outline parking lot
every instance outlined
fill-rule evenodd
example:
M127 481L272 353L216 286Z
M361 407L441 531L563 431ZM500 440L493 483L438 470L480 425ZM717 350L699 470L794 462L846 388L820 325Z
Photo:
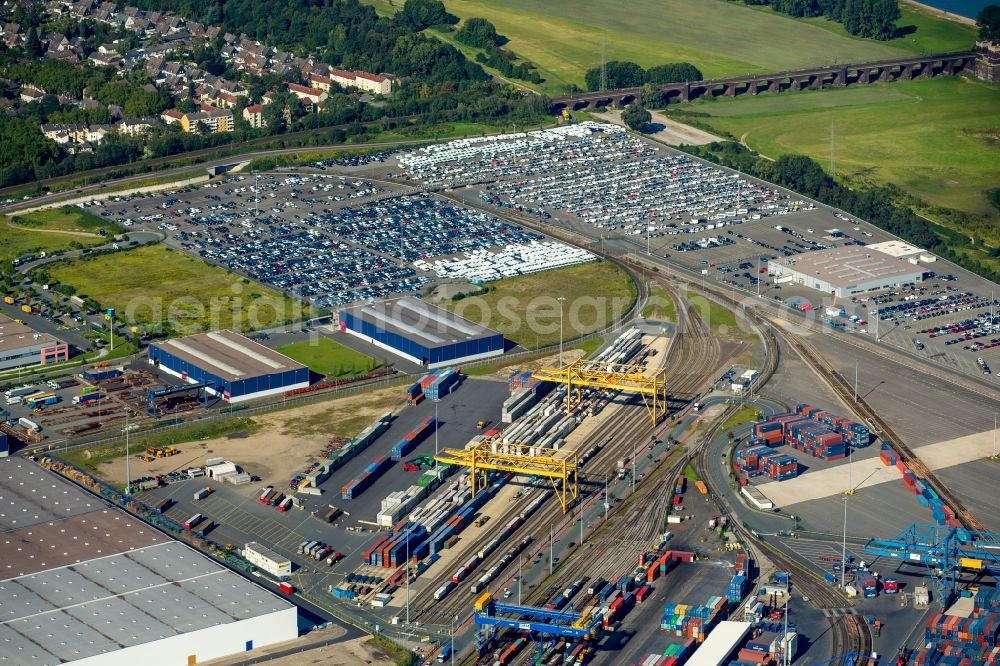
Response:
M435 278L433 272L413 266L415 261L454 256L477 250L539 240L543 237L469 208L461 207L427 196L405 194L413 190L345 176L303 173L230 176L222 181L163 195L131 197L105 203L99 213L124 225L156 229L166 235L168 244L325 308L398 294L416 294Z
M292 558L295 585L317 596L328 596L328 586L341 582L345 576L362 567L360 555L381 533L374 523L383 499L391 492L404 489L415 483L419 473L404 471L401 463L394 463L375 484L353 500L341 500L340 489L359 474L376 456L389 454L392 447L425 417L435 415L435 404L428 400L416 406L396 409L392 426L368 448L331 475L320 487L322 496L296 495L302 506L283 512L257 501L261 487L271 485L280 491L287 490L289 479L265 477L250 485L236 486L200 478L172 483L140 494L138 499L153 506L168 497L177 502L166 514L181 524L194 513L202 513L218 525L206 536L215 542L240 548L249 541L256 541ZM503 400L509 396L505 382L470 378L436 405L441 425L438 435L439 448L461 448L475 435L483 432L477 426L479 420L490 421L498 417ZM345 555L341 562L332 566L307 559L295 552L303 540L320 539ZM432 434L417 446L405 459L434 454L436 438ZM345 512L331 525L323 521L323 514L331 504ZM206 499L193 500L194 491L210 485L214 490ZM310 456L302 452L302 468ZM404 398L400 387L400 404Z

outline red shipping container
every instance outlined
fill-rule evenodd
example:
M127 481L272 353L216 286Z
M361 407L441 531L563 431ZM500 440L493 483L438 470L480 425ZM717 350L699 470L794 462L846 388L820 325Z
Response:
M746 648L741 648L738 654L738 660L755 664L765 664L770 658L769 653L765 652L761 652Z
M908 472L908 468L906 464L902 459L898 459L896 463L897 469L902 473Z

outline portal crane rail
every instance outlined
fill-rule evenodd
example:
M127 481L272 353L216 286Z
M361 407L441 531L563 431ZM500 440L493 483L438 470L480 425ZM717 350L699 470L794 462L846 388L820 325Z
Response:
M504 443L494 438L487 438L470 449L444 449L434 456L439 463L469 467L472 496L487 487L487 472L491 470L546 478L550 481L564 513L579 496L578 479L578 462L576 453L515 443Z
M633 364L620 364L601 361L580 359L561 368L543 368L531 374L534 379L562 384L566 386L566 410L568 415L582 400L582 388L588 387L640 394L654 425L666 416L668 402L666 370L662 368L655 369Z

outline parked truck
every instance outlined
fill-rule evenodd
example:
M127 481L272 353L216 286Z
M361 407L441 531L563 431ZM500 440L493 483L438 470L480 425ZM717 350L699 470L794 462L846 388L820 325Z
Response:
M26 398L27 406L32 409L41 406L45 406L57 403L60 399L58 396L50 392L43 392L43 393L31 395Z
M199 501L209 496L213 492L211 486L207 486L194 492L193 497L194 501Z
M213 521L209 519L200 524L196 532L197 536L204 538L216 525Z
M193 529L196 526L203 520L202 514L196 513L187 520L184 524L184 529L189 530Z
M101 399L102 395L96 392L92 392L90 393L74 396L71 402L76 405L84 404Z
M19 425L30 431L36 432L40 432L42 429L40 425L24 417L18 419Z
M342 513L340 509L336 506L330 505L329 508L324 515L324 520L329 523L331 523L337 519Z
M878 583L875 577L868 575L866 575L861 578L859 582L862 589L863 595L866 598L872 598L877 597L878 592L877 587Z

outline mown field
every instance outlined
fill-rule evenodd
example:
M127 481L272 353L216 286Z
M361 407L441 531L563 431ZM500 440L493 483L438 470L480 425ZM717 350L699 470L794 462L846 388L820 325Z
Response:
M837 175L854 182L863 181L896 184L906 192L935 206L952 208L975 215L997 215L986 199L985 190L1000 185L1000 87L964 78L952 77L786 94L711 100L674 108L680 121L688 111L700 115L688 117L719 132L727 132L762 154L774 158L786 153L805 153L827 166L830 155L831 124L835 135L834 161Z
M107 244L111 235L121 232L121 227L79 208L66 206L12 217L0 216L0 261L11 260L27 254L49 253L64 250ZM108 237L102 237L98 235L102 228Z
M697 66L707 78L791 69L806 66L901 57L913 52L936 52L966 49L974 43L974 29L904 6L899 24L901 36L888 42L858 39L847 34L839 24L822 18L799 20L762 8L752 8L724 0L633 0L625 5L615 0L460 0L445 0L448 11L462 18L481 17L489 20L511 41L504 47L535 64L546 81L535 89L551 94L564 93L569 83L583 87L585 70L600 65L603 47L607 60L630 60L647 67L668 62L688 61ZM390 14L402 4L400 0L365 0L383 14Z
M169 325L171 332L184 334L226 328L245 330L270 326L280 322L307 316L308 312L278 292L198 259L161 245L150 245L122 252L60 261L46 266L47 273L56 281L73 286L79 295L94 298L104 306L115 308L121 321L151 329Z
M455 301L445 301L442 306L460 315L504 334L507 339L530 349L559 343L560 309L558 298L563 297L563 339L568 340L602 329L630 310L636 298L635 285L624 271L615 265L603 260L584 264L505 279L486 284L489 291L482 295L471 296Z
M351 377L362 374L381 366L376 360L326 337L320 337L315 340L304 340L277 347L277 351L307 366L314 372L332 379Z

